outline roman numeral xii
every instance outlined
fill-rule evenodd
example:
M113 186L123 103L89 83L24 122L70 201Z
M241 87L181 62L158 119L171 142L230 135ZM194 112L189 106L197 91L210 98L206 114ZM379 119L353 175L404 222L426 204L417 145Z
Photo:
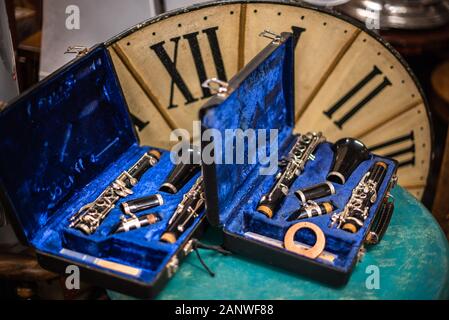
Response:
M193 103L199 100L208 98L212 95L209 89L202 87L202 97L195 97L185 80L179 71L177 66L179 57L179 46L181 41L186 41L189 47L194 63L195 68L200 85L208 79L204 60L199 41L200 32L195 32L175 37L169 40L174 44L173 58L170 57L166 50L165 46L166 42L163 41L151 46L150 49L154 51L170 76L171 80L170 96L168 109L178 108L178 105L174 104L174 97L175 87L177 87L185 99L185 105ZM213 27L201 31L201 35L206 37L211 51L217 78L223 81L227 81L227 77L220 47L217 35L218 27Z

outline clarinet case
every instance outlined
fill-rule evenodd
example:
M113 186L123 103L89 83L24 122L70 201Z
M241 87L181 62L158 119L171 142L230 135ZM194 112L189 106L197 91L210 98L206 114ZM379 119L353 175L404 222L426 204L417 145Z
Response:
M206 187L207 217L212 226L222 229L225 248L244 257L248 257L333 286L341 286L347 283L351 273L364 252L366 244L377 242L385 231L391 217L393 206L389 193L396 183L397 163L393 160L370 154L369 159L360 164L344 185L335 185L336 193L319 201L331 201L336 207L335 213L343 210L354 189L370 167L379 160L388 164L387 173L379 190L377 200L369 211L369 216L360 230L354 234L330 226L332 215L324 215L305 220L318 226L324 233L326 240L325 251L315 260L286 250L283 241L287 230L298 222L287 222L288 214L299 208L300 203L293 192L325 181L333 161L334 153L330 142L320 144L314 154L317 159L308 161L302 174L297 178L280 208L272 220L256 211L259 201L275 183L276 175L262 175L260 169L265 166L259 161L261 153L270 156L270 135L262 136L257 129L278 130L278 153L281 158L288 154L297 136L293 135L294 121L294 58L291 34L285 33L279 38L274 40L225 86L221 94L214 96L200 111L203 136L211 137L210 141L202 141L203 159L210 154L216 158L213 163L203 165L203 174ZM256 129L254 135L245 135L244 160L239 164L226 164L223 156L227 149L226 157L240 158L235 148L236 138L220 140L230 130ZM314 246L316 239L314 233L306 229L297 233L293 240L307 246ZM257 153L251 152L247 147L259 139Z
M101 45L92 49L87 55L79 57L12 102L9 107L0 114L0 180L2 201L7 208L16 232L24 242L35 249L39 264L46 269L68 276L66 268L71 265L79 266L81 280L141 298L152 298L159 292L176 271L181 262L191 251L191 239L198 236L203 230L205 219L204 211L174 244L161 243L159 239L176 207L195 182L196 178L192 179L174 196L157 191L174 166L171 161L169 151L159 150L162 155L158 163L147 171L132 190L134 194L124 199L128 200L158 193L163 195L166 204L149 212L158 212L162 220L154 225L125 233L110 235L110 231L121 219L120 200L94 234L89 236L76 229L69 228L69 218L83 206L93 201L123 172L131 167L149 150L154 148L140 146L108 50Z

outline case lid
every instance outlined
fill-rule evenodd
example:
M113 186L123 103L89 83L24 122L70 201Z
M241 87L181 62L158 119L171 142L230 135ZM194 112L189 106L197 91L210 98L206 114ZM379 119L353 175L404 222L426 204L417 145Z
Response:
M271 152L282 146L292 134L294 126L294 59L293 36L289 33L283 33L262 51L229 82L227 95L215 95L200 111L200 118L202 123L203 137L211 136L214 144L215 162L211 164L203 163L203 173L206 187L207 213L209 222L215 226L223 226L239 202L243 201L249 190L243 186L250 185L249 180L257 178L259 174L258 170L264 166L259 159L271 156L277 166L278 157ZM238 163L237 157L241 156L236 149L236 144L239 134L235 135L233 139L225 139L231 130L242 130L245 136L243 164L225 164L226 149L231 153L234 159L233 163ZM277 130L278 134L277 145L271 145L270 130ZM207 153L209 142L203 140L203 161ZM256 154L248 147L257 145Z
M98 46L87 55L66 66L17 99L5 110L0 114L0 184L3 198L12 213L19 230L30 243L36 231L46 224L60 205L92 180L132 145L138 142L117 77L108 52L104 46Z

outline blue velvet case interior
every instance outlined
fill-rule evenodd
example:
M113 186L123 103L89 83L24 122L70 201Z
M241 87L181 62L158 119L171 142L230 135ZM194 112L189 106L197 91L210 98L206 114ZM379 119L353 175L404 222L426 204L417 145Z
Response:
M202 123L204 132L209 129L218 129L223 137L228 129L279 129L278 141L280 157L286 156L290 150L295 139L292 134L294 109L293 89L294 83L291 38L276 48L269 49L262 53L239 75L229 82L233 91L225 100L217 98L202 110ZM215 172L217 184L216 204L217 208L209 208L211 212L218 212L220 222L226 233L248 239L247 233L254 233L283 242L284 236L288 229L298 222L286 222L287 217L300 207L300 203L294 194L296 190L311 186L325 181L333 160L333 153L331 143L322 143L315 152L316 160L308 162L303 173L295 182L282 206L273 219L269 219L256 211L259 202L263 195L269 192L275 181L275 175L264 176L259 174L262 163L251 164L248 160L248 144L245 144L245 163L236 165L215 164ZM372 165L379 160L386 162L389 167L386 177L379 191L378 202L370 209L370 216L361 230L355 235L335 228L330 228L331 214L301 221L310 221L317 225L324 231L326 238L326 251L336 256L333 262L318 258L318 262L347 274L351 271L375 214L387 191L390 180L396 170L396 163L392 160L372 155L370 159L361 164L344 186L335 184L337 194L317 201L331 201L337 208L336 212L342 210L351 196L352 191ZM303 230L296 234L296 241L312 246L316 240L314 234L308 230ZM233 150L235 141L227 140L220 145L215 144L215 148L224 154L226 148ZM269 150L269 139L264 139L262 151ZM256 133L253 139L259 139L260 134Z
M177 195L162 194L165 202L164 206L148 211L160 213L162 221L154 225L130 232L109 236L110 231L118 224L121 213L120 202L108 216L94 235L86 236L79 231L68 228L69 218L83 206L91 202L124 171L129 169L149 148L139 146L111 60L106 49L100 46L45 81L32 91L19 98L0 114L0 178L1 185L27 241L39 251L79 263L91 268L112 272L93 264L94 259L87 259L83 254L140 269L135 275L117 273L123 277L129 277L136 281L152 283L174 254L196 226L195 224L173 245L161 243L159 239L182 197L192 186L197 178L191 180ZM158 193L159 188L173 167L169 152L164 150L158 165L146 172L127 200ZM77 257L65 254L63 248L82 254Z

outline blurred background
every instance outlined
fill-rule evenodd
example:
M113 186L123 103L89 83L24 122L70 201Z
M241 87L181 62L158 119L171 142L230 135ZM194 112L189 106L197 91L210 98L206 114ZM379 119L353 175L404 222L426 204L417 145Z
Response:
M195 0L94 0L0 0L0 111L7 102L74 58L74 54L63 54L69 46L90 46L107 39L142 21L161 13L205 1ZM449 201L444 197L449 183L449 138L447 133L449 118L449 2L444 0L393 0L387 1L369 0L309 0L304 2L319 6L330 6L360 21L365 21L375 14L380 20L378 33L402 54L419 79L429 100L433 125L434 145L434 159L426 191L421 201L433 213L445 232L449 235ZM84 290L75 296L65 290L60 278L38 267L32 252L20 246L4 215L0 205L0 295L19 299L42 298L78 299L83 298L108 299L102 289L83 286ZM72 21L72 29L53 27L64 25L68 13L83 10L83 31L77 30L76 21Z

